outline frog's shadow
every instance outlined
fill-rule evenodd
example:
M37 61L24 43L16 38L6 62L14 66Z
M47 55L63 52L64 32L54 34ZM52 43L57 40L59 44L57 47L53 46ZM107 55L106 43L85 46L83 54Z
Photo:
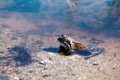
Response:
M70 56L74 54L81 55L79 56L84 56L85 61L86 60L91 58L92 57L98 56L99 55L105 51L105 49L103 48L99 48L99 52L98 52L94 54L93 54L90 52L86 50L76 50L73 54L67 55L65 56ZM48 48L44 48L43 50L48 52L52 52L53 53L58 54L59 48L55 47L50 47Z
M75 51L75 54L77 54L81 56L88 56L92 55L92 53L87 51L88 50L79 50Z
M50 47L48 48L43 48L43 50L47 52L51 52L57 54L59 50L59 48L55 47Z
M93 53L91 53L86 50L82 51L83 50L78 50L76 51L72 54L77 54L81 56L89 56ZM52 52L53 53L58 54L59 48L55 47L50 47L48 48L44 48L43 50L48 52ZM68 56L69 56L69 55L68 54Z

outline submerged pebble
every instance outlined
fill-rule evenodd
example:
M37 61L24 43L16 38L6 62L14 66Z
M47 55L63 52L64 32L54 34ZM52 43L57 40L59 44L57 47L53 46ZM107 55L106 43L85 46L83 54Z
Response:
M100 40L93 38L90 40L88 41L94 44L98 44L103 43L105 42L102 40Z
M46 74L42 76L44 77L44 78L52 76L50 74Z
M38 62L43 65L51 64L51 61L47 60L43 60L43 61Z
M94 66L98 66L99 64L96 62L95 61L92 65Z

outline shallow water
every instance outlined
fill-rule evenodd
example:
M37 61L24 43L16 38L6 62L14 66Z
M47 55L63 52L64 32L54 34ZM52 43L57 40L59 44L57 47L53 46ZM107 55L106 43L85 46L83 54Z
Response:
M90 1L88 0L1 0L0 3L0 24L2 24L10 27L11 29L20 31L21 32L29 34L34 34L54 36L62 34L75 34L75 33L79 35L81 33L77 33L76 30L79 32L84 32L93 35L99 34L104 36L107 37L115 37L119 38L120 37L119 33L120 33L120 9L120 1L108 0L101 0L103 1L95 0ZM71 30L69 29L73 29L72 33Z
M0 0L0 80L3 79L8 80L10 77L10 80L49 80L58 80L56 79L62 80L66 79L68 80L73 79L78 80L76 79L90 80L88 79L94 80L98 80L98 78L101 80L120 80L120 64L119 66L120 60L120 43L119 45L120 37L120 0ZM57 37L62 34L65 34L71 37L77 41L83 41L87 45L87 49L83 51L75 51L75 55L71 55L67 57L63 56L53 55L58 53L59 49L59 45L57 41L56 42ZM25 76L29 74L31 76Z

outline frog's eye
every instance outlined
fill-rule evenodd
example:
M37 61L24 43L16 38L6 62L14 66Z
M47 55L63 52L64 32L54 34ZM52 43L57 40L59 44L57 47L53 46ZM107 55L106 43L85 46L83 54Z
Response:
M60 38L56 39L60 42L64 42L64 39Z

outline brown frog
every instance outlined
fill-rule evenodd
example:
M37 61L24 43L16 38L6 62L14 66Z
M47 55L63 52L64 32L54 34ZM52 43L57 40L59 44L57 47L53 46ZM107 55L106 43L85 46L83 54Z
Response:
M75 41L75 40L71 38L66 36L67 35L62 35L57 39L60 44L58 53L62 55L68 55L72 54L77 50L83 50L87 48L87 47L84 43Z

